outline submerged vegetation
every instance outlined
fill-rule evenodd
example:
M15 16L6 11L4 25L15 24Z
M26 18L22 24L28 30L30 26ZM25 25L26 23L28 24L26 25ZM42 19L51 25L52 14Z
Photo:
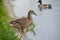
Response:
M15 36L14 32L15 34L13 27L11 27L9 22L11 18L9 17L7 8L5 7L3 3L4 1L5 0L0 0L0 40L17 40L19 39Z

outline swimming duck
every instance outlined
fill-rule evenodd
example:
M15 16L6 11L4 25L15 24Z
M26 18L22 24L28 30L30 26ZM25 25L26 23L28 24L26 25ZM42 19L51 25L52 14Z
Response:
M32 19L32 14L37 15L33 10L30 10L28 13L28 17L26 18L22 18L11 21L11 24L13 24L15 28L24 33L24 29L28 27L28 26L32 24L33 20Z
M42 0L39 0L38 3L42 4Z
M42 4L40 5L39 3L38 8L48 9L46 8L51 9L52 8L51 4Z

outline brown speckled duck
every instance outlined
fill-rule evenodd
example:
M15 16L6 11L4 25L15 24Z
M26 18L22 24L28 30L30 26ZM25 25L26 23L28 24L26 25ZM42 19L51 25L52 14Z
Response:
M13 24L15 28L24 33L24 29L30 25L31 25L33 21L32 18L31 14L32 16L32 14L36 15L36 13L32 10L31 9L28 13L28 17L26 18L22 18L11 21L11 24Z
M52 7L52 5L50 4L42 4L40 5L39 3L38 8L48 9L46 8L51 9Z

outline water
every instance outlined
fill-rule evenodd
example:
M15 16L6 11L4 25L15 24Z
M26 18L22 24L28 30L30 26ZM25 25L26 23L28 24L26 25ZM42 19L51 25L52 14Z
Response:
M60 15L60 11L59 13L60 9L60 0L42 0L44 5L44 3L48 3L52 4L52 9L47 9L40 11L38 7L37 8L38 4L38 0L17 0L13 2L13 5L15 5L15 7L13 7L13 9L15 13L15 14L17 17L18 18L22 18L20 17L26 16L29 10L34 10L38 16L33 16L33 19L36 24L37 24L35 30L36 36L34 36L33 33L29 33L31 32L27 33L27 35L29 39L38 40L60 40L60 17L59 19Z

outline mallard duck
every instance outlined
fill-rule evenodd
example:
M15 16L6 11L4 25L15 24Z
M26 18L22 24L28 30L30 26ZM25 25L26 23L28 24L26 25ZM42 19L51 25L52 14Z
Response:
M32 10L31 9L28 13L28 17L26 18L22 18L11 21L11 24L13 24L15 28L19 30L20 32L20 29L22 33L23 32L24 34L24 29L30 25L31 25L33 21L32 18L31 14L32 16L32 14L36 15L36 13Z
M38 3L42 4L42 0L39 0Z
M51 9L52 8L51 4L42 4L40 5L39 3L38 8L48 9L46 8Z

